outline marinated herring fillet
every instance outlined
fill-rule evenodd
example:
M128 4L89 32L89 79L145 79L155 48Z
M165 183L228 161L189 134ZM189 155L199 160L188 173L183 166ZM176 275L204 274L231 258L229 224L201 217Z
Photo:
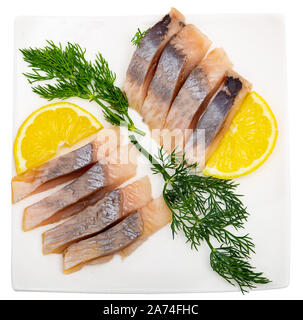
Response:
M138 152L132 145L127 145L119 149L123 157L125 153L128 155L129 161L123 162L126 160L116 163L117 162L103 164L99 161L88 170L81 176L51 195L28 207L24 210L23 223L23 230L27 231L42 225L52 223L67 217L66 212L69 208L69 206L77 206L78 201L83 200L104 188L111 186L114 187L119 185L136 175L137 166L136 159ZM70 214L76 214L75 210L71 210ZM79 210L83 209L83 205L81 205ZM90 204L88 200L86 204Z
M76 271L84 264L98 258L109 256L121 250L133 242L142 234L143 228L142 219L139 212L137 211L128 216L123 220L111 228L95 236L71 245L65 250L63 257L63 268L65 273Z
M225 133L230 126L233 118L239 109L244 99L251 89L251 84L237 73L233 71L228 71L225 76L224 80L210 101L205 111L200 118L196 127L187 143L185 148L187 159L197 162L202 168L212 153L217 147Z
M15 176L12 180L12 202L15 203L30 195L40 187L44 184L51 181L62 177L84 168L89 165L97 161L94 154L94 143L90 143L74 151L60 157L53 159L37 168L34 168L19 176Z
M118 252L123 258L129 255L145 241L150 236L166 225L171 222L171 213L166 204L162 196L151 201L136 212L141 218L141 223L142 225L140 233L136 235L134 240L125 242L125 239L114 232L109 234L103 235L108 231L112 230L114 226L106 231L101 233L94 237L77 243L67 248L64 254L64 271L67 273L78 271L83 265L92 264L101 264L111 260L114 254ZM109 249L104 249L108 245ZM127 222L125 218L123 222ZM114 243L114 247L110 246Z
M213 92L221 83L226 72L231 69L232 65L224 50L220 48L216 48L209 53L192 71L181 88L173 102L166 120L163 131L162 146L171 146L165 149L170 152L177 147L183 149L191 131L185 129L194 129L201 114L203 114L207 106L207 103Z
M81 174L85 168L97 161L98 155L103 158L113 150L113 148L119 145L120 135L120 130L114 128L112 129L104 129L99 132L93 141L75 150L55 158L47 162L36 168L30 170L19 176L15 176L12 180L12 202L15 203L32 194L37 192L46 190L76 177L77 173ZM106 143L106 139L111 139L111 143Z
M144 177L122 188L115 189L93 205L88 207L84 210L61 224L43 233L42 237L43 247L43 253L45 254L62 252L66 247L73 243L86 238L102 231L106 228L120 220L125 216L134 211L144 206L151 201L151 185L148 177Z
M171 222L172 217L171 212L167 206L162 196L149 202L146 206L142 207L139 211L143 222L143 230L141 235L131 244L120 251L120 255L124 258L128 256L152 235Z
M128 99L130 107L140 112L156 67L160 56L165 46L172 36L179 32L185 24L185 18L180 12L173 8L172 8L170 12L160 21L147 31L144 37L141 39L140 44L135 50L127 71L124 89Z
M196 28L192 25L186 25L183 29L170 40L166 46L161 56L153 78L149 87L147 97L146 97L141 111L144 121L149 125L150 129L162 129L173 100L189 74L196 65L200 62L207 52L212 42Z
M116 186L109 186L102 188L77 202L70 205L62 209L50 219L55 222L56 221L65 219L70 217L82 211L87 207L93 205L107 194L112 191L115 187Z

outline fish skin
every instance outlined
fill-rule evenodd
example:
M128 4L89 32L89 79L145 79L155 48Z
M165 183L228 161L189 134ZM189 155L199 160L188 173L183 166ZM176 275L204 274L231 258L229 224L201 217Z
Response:
M84 210L61 224L43 233L42 237L43 249L43 254L56 253L60 253L70 244L100 232L112 224L117 222L124 216L134 211L147 204L151 199L151 185L148 177L144 177L120 189L116 189L109 193L102 199L97 202L93 205L88 207Z
M185 18L180 12L173 8L172 8L169 14L165 15L163 19L150 28L140 42L140 45L136 48L128 68L124 86L124 90L128 98L130 107L140 112L150 83L157 64L161 54L165 46L172 36L179 32L185 26Z
M232 64L222 48L216 48L209 53L192 71L184 83L173 102L164 125L164 130L167 129L167 133L165 132L161 143L167 151L171 151L177 147L178 147L182 150L189 137L190 130L185 130L195 128L196 122L206 109L209 98L222 81L225 74L232 66ZM178 141L180 143L173 143L171 137ZM168 149L166 146L169 144Z
M11 186L12 188L12 202L15 203L35 193L47 190L53 187L68 181L70 181L80 175L85 170L99 159L103 159L109 156L120 144L120 129L115 127L103 129L96 134L91 142L79 148L52 159L38 167L31 169L19 176L15 176L12 180Z
M149 202L146 206L142 207L139 211L143 222L143 230L141 235L132 243L120 251L119 253L124 259L128 256L147 240L151 236L158 231L171 222L172 216L171 212L167 206L162 196Z
M225 133L229 128L233 118L239 109L243 101L251 89L251 84L246 80L234 71L231 70L226 72L224 81L213 96L208 105L205 111L200 118L196 127L187 143L185 149L187 156L198 163L201 168L205 165L201 161L202 157L206 162L217 147ZM202 136L206 138L202 140Z
M76 215L59 225L43 233L42 237L43 249L43 254L56 253L61 253L66 247L75 242L88 237L88 236L92 236L101 231L114 222L122 218L121 193L120 189L116 189L92 206L87 207L85 210Z
M24 210L23 223L23 230L28 231L42 225L53 223L66 218L79 212L79 210L83 210L86 206L91 204L91 198L99 191L101 195L105 195L107 191L116 187L136 175L136 163L122 164L103 165L98 162L84 174L53 194L30 206ZM93 199L93 202L97 199Z
M58 178L64 176L81 169L95 162L93 143L90 143L82 147L69 153L57 158L53 159L37 168L32 169L20 176L15 176L12 180L12 202L15 203L23 199L34 192L39 187L45 183Z
M104 159L104 163L100 160L82 175L70 183L54 193L38 202L24 209L23 224L23 230L27 231L42 225L53 223L80 212L77 210L83 210L85 206L94 203L101 193L101 197L129 179L135 176L137 168L137 160L139 152L133 144L127 144L115 149L109 156ZM96 199L94 196L98 190Z
M51 217L51 221L48 222L54 221L54 222L66 219L82 211L88 207L93 205L98 201L102 199L103 199L103 197L114 189L114 186L106 186L84 198L75 203L68 206L59 211L54 215Z
M216 95L212 101L210 105L203 116L198 122L197 129L204 129L206 132L205 139L205 143L206 147L208 147L216 135L221 125L224 121L232 106L236 96L242 88L242 84L240 80L236 78L227 77L224 86ZM196 140L194 140L194 144L198 144Z
M143 225L140 213L137 211L128 216L123 220L111 228L95 236L71 245L65 251L63 255L63 269L64 273L70 273L77 270L86 263L102 257L110 256L126 247L136 240L142 233Z
M131 254L151 236L165 226L171 222L172 216L171 212L167 206L162 196L158 198L150 201L143 207L137 211L140 215L143 225L141 234L132 242L121 249L117 250L123 259ZM74 272L79 270L85 265L98 264L102 264L107 262L111 260L116 252L114 252L109 255L103 256L103 255L98 258L84 262L72 267L73 268L64 272L66 273ZM67 252L71 246L65 251ZM86 239L88 240L92 238Z
M58 191L43 199L29 206L24 210L23 225L23 230L27 231L44 224L47 224L49 219L59 211L80 200L81 199L86 197L98 190L107 185L106 168L99 163L94 165L81 176Z
M170 40L166 46L160 58L156 71L149 87L147 97L146 97L141 111L144 121L149 125L150 129L162 129L171 105L175 97L189 74L196 65L200 62L207 52L212 42L196 28L192 25L186 25L183 29Z

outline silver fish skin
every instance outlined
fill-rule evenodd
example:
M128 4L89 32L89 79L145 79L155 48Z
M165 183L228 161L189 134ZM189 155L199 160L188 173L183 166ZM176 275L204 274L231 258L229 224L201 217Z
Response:
M140 45L136 48L128 68L124 86L124 90L128 98L130 107L140 112L147 93L147 90L151 81L160 56L165 46L172 36L179 32L185 26L185 18L179 11L174 8L172 8L170 12L162 18L163 19L150 28L140 42Z
M59 225L47 231L43 235L43 253L48 254L54 252L62 252L66 247L75 242L90 236L92 236L101 231L114 222L122 218L121 197L121 193L119 189L116 189L92 206L87 207L86 209Z
M57 213L65 208L90 195L96 191L107 185L106 169L100 163L96 163L81 176L72 182L56 192L32 205L27 207L24 212L23 225L24 231L30 230L38 226L49 223L49 220Z
M21 176L17 176L12 179L12 202L15 203L21 200L31 194L40 187L44 184L51 181L68 175L86 167L97 161L94 154L94 147L92 143L90 143L82 147L71 152L51 160L44 164L36 168L31 169L22 175Z
M196 65L200 62L207 52L211 44L210 40L196 28L192 25L186 25L181 31L172 38L166 46L160 58L156 71L149 87L147 96L142 107L141 113L145 122L149 125L150 129L162 129L164 125L166 118L172 103L187 77Z
M251 89L251 84L246 80L234 71L231 70L226 73L223 82L211 99L205 111L200 118L196 127L187 143L185 150L188 157L196 161L202 168L214 151L218 146L225 133L228 129L235 115L239 109L243 101Z
M118 188L110 192L94 204L88 207L76 215L67 220L61 224L43 233L42 237L43 249L43 254L55 253L59 253L72 243L79 241L102 231L106 228L120 220L123 217L147 204L152 199L151 192L151 186L149 178L146 176L122 188Z
M225 73L233 66L222 48L216 48L209 53L192 71L181 88L173 102L164 125L164 129L167 129L167 139L171 137L180 143L171 143L174 141L168 141L172 147L167 151L171 151L177 147L183 149L185 144L189 137L191 130L186 129L194 129L200 116L204 113L209 100L222 81ZM166 148L167 142L164 136L162 144Z
M22 175L18 175L13 178L11 183L12 191L12 202L14 203L23 199L35 193L44 191L74 179L81 175L86 170L100 159L105 159L120 146L120 129L116 127L99 130L101 131L83 140L87 142L91 141L83 146L62 155L56 157L35 168L30 169Z
M132 144L122 145L118 150L118 155L115 151L111 153L104 163L100 160L79 177L64 187L45 198L24 209L23 220L23 230L27 231L42 225L53 223L71 216L84 209L86 205L91 205L100 199L107 193L134 176L136 174L138 151Z
M142 234L143 226L142 219L140 213L137 211L128 216L123 220L111 228L95 236L71 245L65 250L63 258L63 264L64 272L68 273L79 270L84 264L95 259L111 255L123 249L132 243Z

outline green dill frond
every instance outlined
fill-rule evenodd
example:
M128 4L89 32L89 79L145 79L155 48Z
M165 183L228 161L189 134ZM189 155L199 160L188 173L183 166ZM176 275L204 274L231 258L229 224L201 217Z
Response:
M139 28L138 28L136 33L131 40L132 44L136 46L139 46L142 38L144 37L149 30L149 29L146 30L142 32Z
M133 122L128 113L128 102L127 98L120 88L115 86L116 74L110 70L108 63L102 55L98 53L94 62L88 61L85 57L86 50L82 48L77 44L68 43L64 48L60 43L57 45L51 41L47 41L47 45L42 48L35 48L21 49L24 60L33 71L23 74L33 86L37 82L53 81L50 83L41 84L32 87L33 92L48 100L59 99L67 99L73 97L77 97L91 101L95 101L102 109L106 120L113 125L126 126L129 130L144 135L145 133L135 127Z
M193 249L198 250L203 243L207 244L211 250L210 261L213 270L233 285L237 284L243 293L255 287L255 284L264 284L270 281L260 273L256 273L249 262L250 254L254 252L254 243L249 235L238 235L232 232L242 230L249 215L239 196L236 192L237 184L230 180L223 180L196 174L197 164L190 164L186 161L184 153L177 153L167 154L161 147L156 158L149 154L138 142L134 136L130 136L130 140L151 163L155 174L161 174L165 182L162 194L165 201L172 214L171 228L173 236L179 232L183 232L187 241ZM218 248L214 248L211 243L211 239L220 244Z
M239 287L242 293L247 293L249 289L256 288L256 284L266 284L270 282L270 280L266 278L259 272L255 272L255 268L250 265L248 261L243 258L240 252L231 247L220 247L211 251L210 258L210 263L213 270L215 271L229 283L234 286L235 282Z

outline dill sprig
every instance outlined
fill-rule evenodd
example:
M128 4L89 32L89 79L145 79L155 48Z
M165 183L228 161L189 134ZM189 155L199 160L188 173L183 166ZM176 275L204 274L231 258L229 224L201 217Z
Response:
M114 125L127 127L130 130L145 136L144 132L136 128L128 113L128 102L127 98L120 88L115 85L116 75L110 69L107 62L102 55L98 53L94 62L88 61L85 57L86 50L81 48L78 44L69 43L63 48L61 44L57 45L51 41L47 41L48 45L43 48L29 48L20 50L23 55L24 60L33 71L29 73L24 73L30 84L51 80L55 82L31 87L34 92L47 100L60 99L66 99L72 97L77 97L91 101L95 101L102 108L105 119L110 123Z
M138 27L137 31L131 40L132 44L136 46L139 46L141 41L141 40L149 30L150 29L148 29L144 31L141 31Z
M132 134L129 139L137 148L151 163L155 174L161 174L164 180L163 197L172 214L171 230L174 237L179 231L183 231L187 241L196 251L202 243L206 243L210 249L210 262L212 269L232 285L237 284L243 293L253 288L258 284L265 284L271 281L254 270L248 261L251 253L254 253L254 245L249 235L235 235L231 230L243 229L249 215L240 198L241 196L236 193L237 184L230 180L221 180L216 178L197 175L196 170L197 164L188 164L183 153L178 153L174 151L169 155L160 148L157 157L150 155L139 143ZM218 243L219 247L213 247L212 240Z

